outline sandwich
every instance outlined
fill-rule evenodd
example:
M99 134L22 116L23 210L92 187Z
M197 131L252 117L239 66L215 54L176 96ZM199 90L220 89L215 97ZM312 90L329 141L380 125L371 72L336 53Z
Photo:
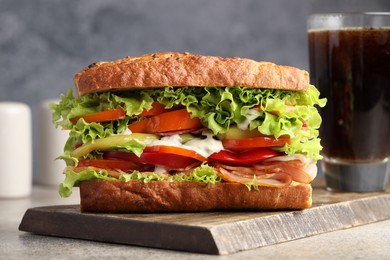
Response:
M312 206L312 189L311 184L317 173L316 161L321 159L318 132L321 122L317 107L323 107L326 102L315 87L309 84L308 72L293 67L235 57L227 58L186 53L166 52L125 58L114 61L93 63L76 74L74 78L76 95L71 88L66 94L62 94L59 102L49 105L53 111L53 123L58 127L70 130L63 154L58 157L66 162L65 177L58 190L62 197L70 197L73 187L79 187L81 212L105 212L114 213L137 212L193 212L217 210L259 210L304 209Z

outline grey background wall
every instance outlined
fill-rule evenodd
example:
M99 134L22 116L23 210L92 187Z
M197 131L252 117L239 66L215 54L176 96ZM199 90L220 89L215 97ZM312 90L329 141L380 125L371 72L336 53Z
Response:
M108 1L98 0L82 1L70 0L66 1L54 0L0 0L0 101L20 101L30 105L33 112L34 129L36 129L36 108L42 100L56 97L73 86L72 77L81 68L95 61L108 60L160 51L186 51L203 54L226 56L240 56L308 69L307 42L305 29L307 16L312 13L321 12L360 11L390 11L390 1L386 0L340 0L336 1L306 0L235 0L193 0L189 1L177 0L116 0Z

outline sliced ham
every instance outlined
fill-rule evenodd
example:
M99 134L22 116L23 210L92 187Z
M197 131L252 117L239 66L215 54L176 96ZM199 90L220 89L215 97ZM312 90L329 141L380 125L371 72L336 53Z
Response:
M278 171L286 173L290 175L294 181L304 183L309 183L316 177L317 173L317 168L316 164L313 160L302 155L297 154L292 156L284 156L276 157L263 161L262 164L268 166L273 165ZM254 167L259 167L258 165Z
M236 182L246 184L253 184L267 186L272 186L281 187L289 185L293 181L301 183L309 183L316 177L317 169L315 162L303 156L298 155L296 156L285 156L277 157L261 162L249 167L227 165L216 162L213 166L217 168L218 175L224 180L230 182ZM275 158L281 159L279 161Z
M286 174L282 173L258 174L257 175L255 170L251 175L248 170L242 173L242 168L250 168L248 167L243 167L227 166L230 169L225 169L226 165L223 165L219 163L215 163L215 167L217 168L217 174L224 180L230 182L235 182L245 184L249 184L262 186L279 187L284 187L290 185L292 180L290 176Z

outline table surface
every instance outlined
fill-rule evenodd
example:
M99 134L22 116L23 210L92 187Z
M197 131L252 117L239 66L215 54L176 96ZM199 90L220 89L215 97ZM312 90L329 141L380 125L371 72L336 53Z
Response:
M96 258L103 259L112 258L149 259L157 257L159 259L212 259L216 258L243 259L259 259L267 257L289 259L358 259L390 259L390 219L370 224L338 231L326 233L292 241L241 252L226 256L217 256L148 248L71 239L36 235L19 231L18 227L25 212L28 208L41 206L79 204L79 194L76 188L71 197L66 199L60 198L55 187L34 186L30 197L17 199L0 199L0 259L76 259L87 259Z

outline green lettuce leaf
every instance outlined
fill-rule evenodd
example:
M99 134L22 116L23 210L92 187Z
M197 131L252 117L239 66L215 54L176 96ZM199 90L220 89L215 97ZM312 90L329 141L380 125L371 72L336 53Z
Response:
M74 125L70 120L70 119L75 117L116 108L123 108L126 112L127 115L131 116L139 114L145 109L150 109L154 100L149 96L139 92L123 93L119 95L116 95L110 92L96 93L85 95L78 97L73 97L73 90L69 89L66 95L60 94L60 103L50 103L49 106L53 111L52 118L53 123L58 127L59 126L66 129L72 129Z
M166 176L164 175L158 174L153 172L149 173L145 173L137 171L133 171L132 173L125 173L120 175L119 180L122 181L128 182L134 180L139 180L145 182L143 183L148 183L151 181L159 181L166 180Z
M106 170L98 170L87 168L77 173L73 171L72 167L68 167L65 171L65 179L59 186L59 193L61 197L68 197L71 195L73 186L78 186L79 182L89 180L95 179L108 180L117 180L117 179L109 176Z
M187 175L185 173L181 173L170 176L153 173L143 173L138 171L134 171L131 173L122 173L118 179L109 176L107 170L98 170L94 168L87 168L75 173L72 167L68 167L65 172L65 177L64 181L60 184L59 189L59 194L63 197L69 197L72 192L72 188L78 186L81 181L92 180L92 179L109 180L125 181L126 182L133 180L138 180L143 181L147 183L151 181L160 181L164 180L174 182L178 181L181 182L195 182L207 184L214 184L222 181L216 173L213 167L203 164L195 169L191 174Z
M221 182L221 178L217 175L215 169L212 167L206 164L202 164L202 165L194 169L189 175L184 173L181 173L173 175L168 178L168 181L189 182L198 182L208 184L214 184L220 182Z

